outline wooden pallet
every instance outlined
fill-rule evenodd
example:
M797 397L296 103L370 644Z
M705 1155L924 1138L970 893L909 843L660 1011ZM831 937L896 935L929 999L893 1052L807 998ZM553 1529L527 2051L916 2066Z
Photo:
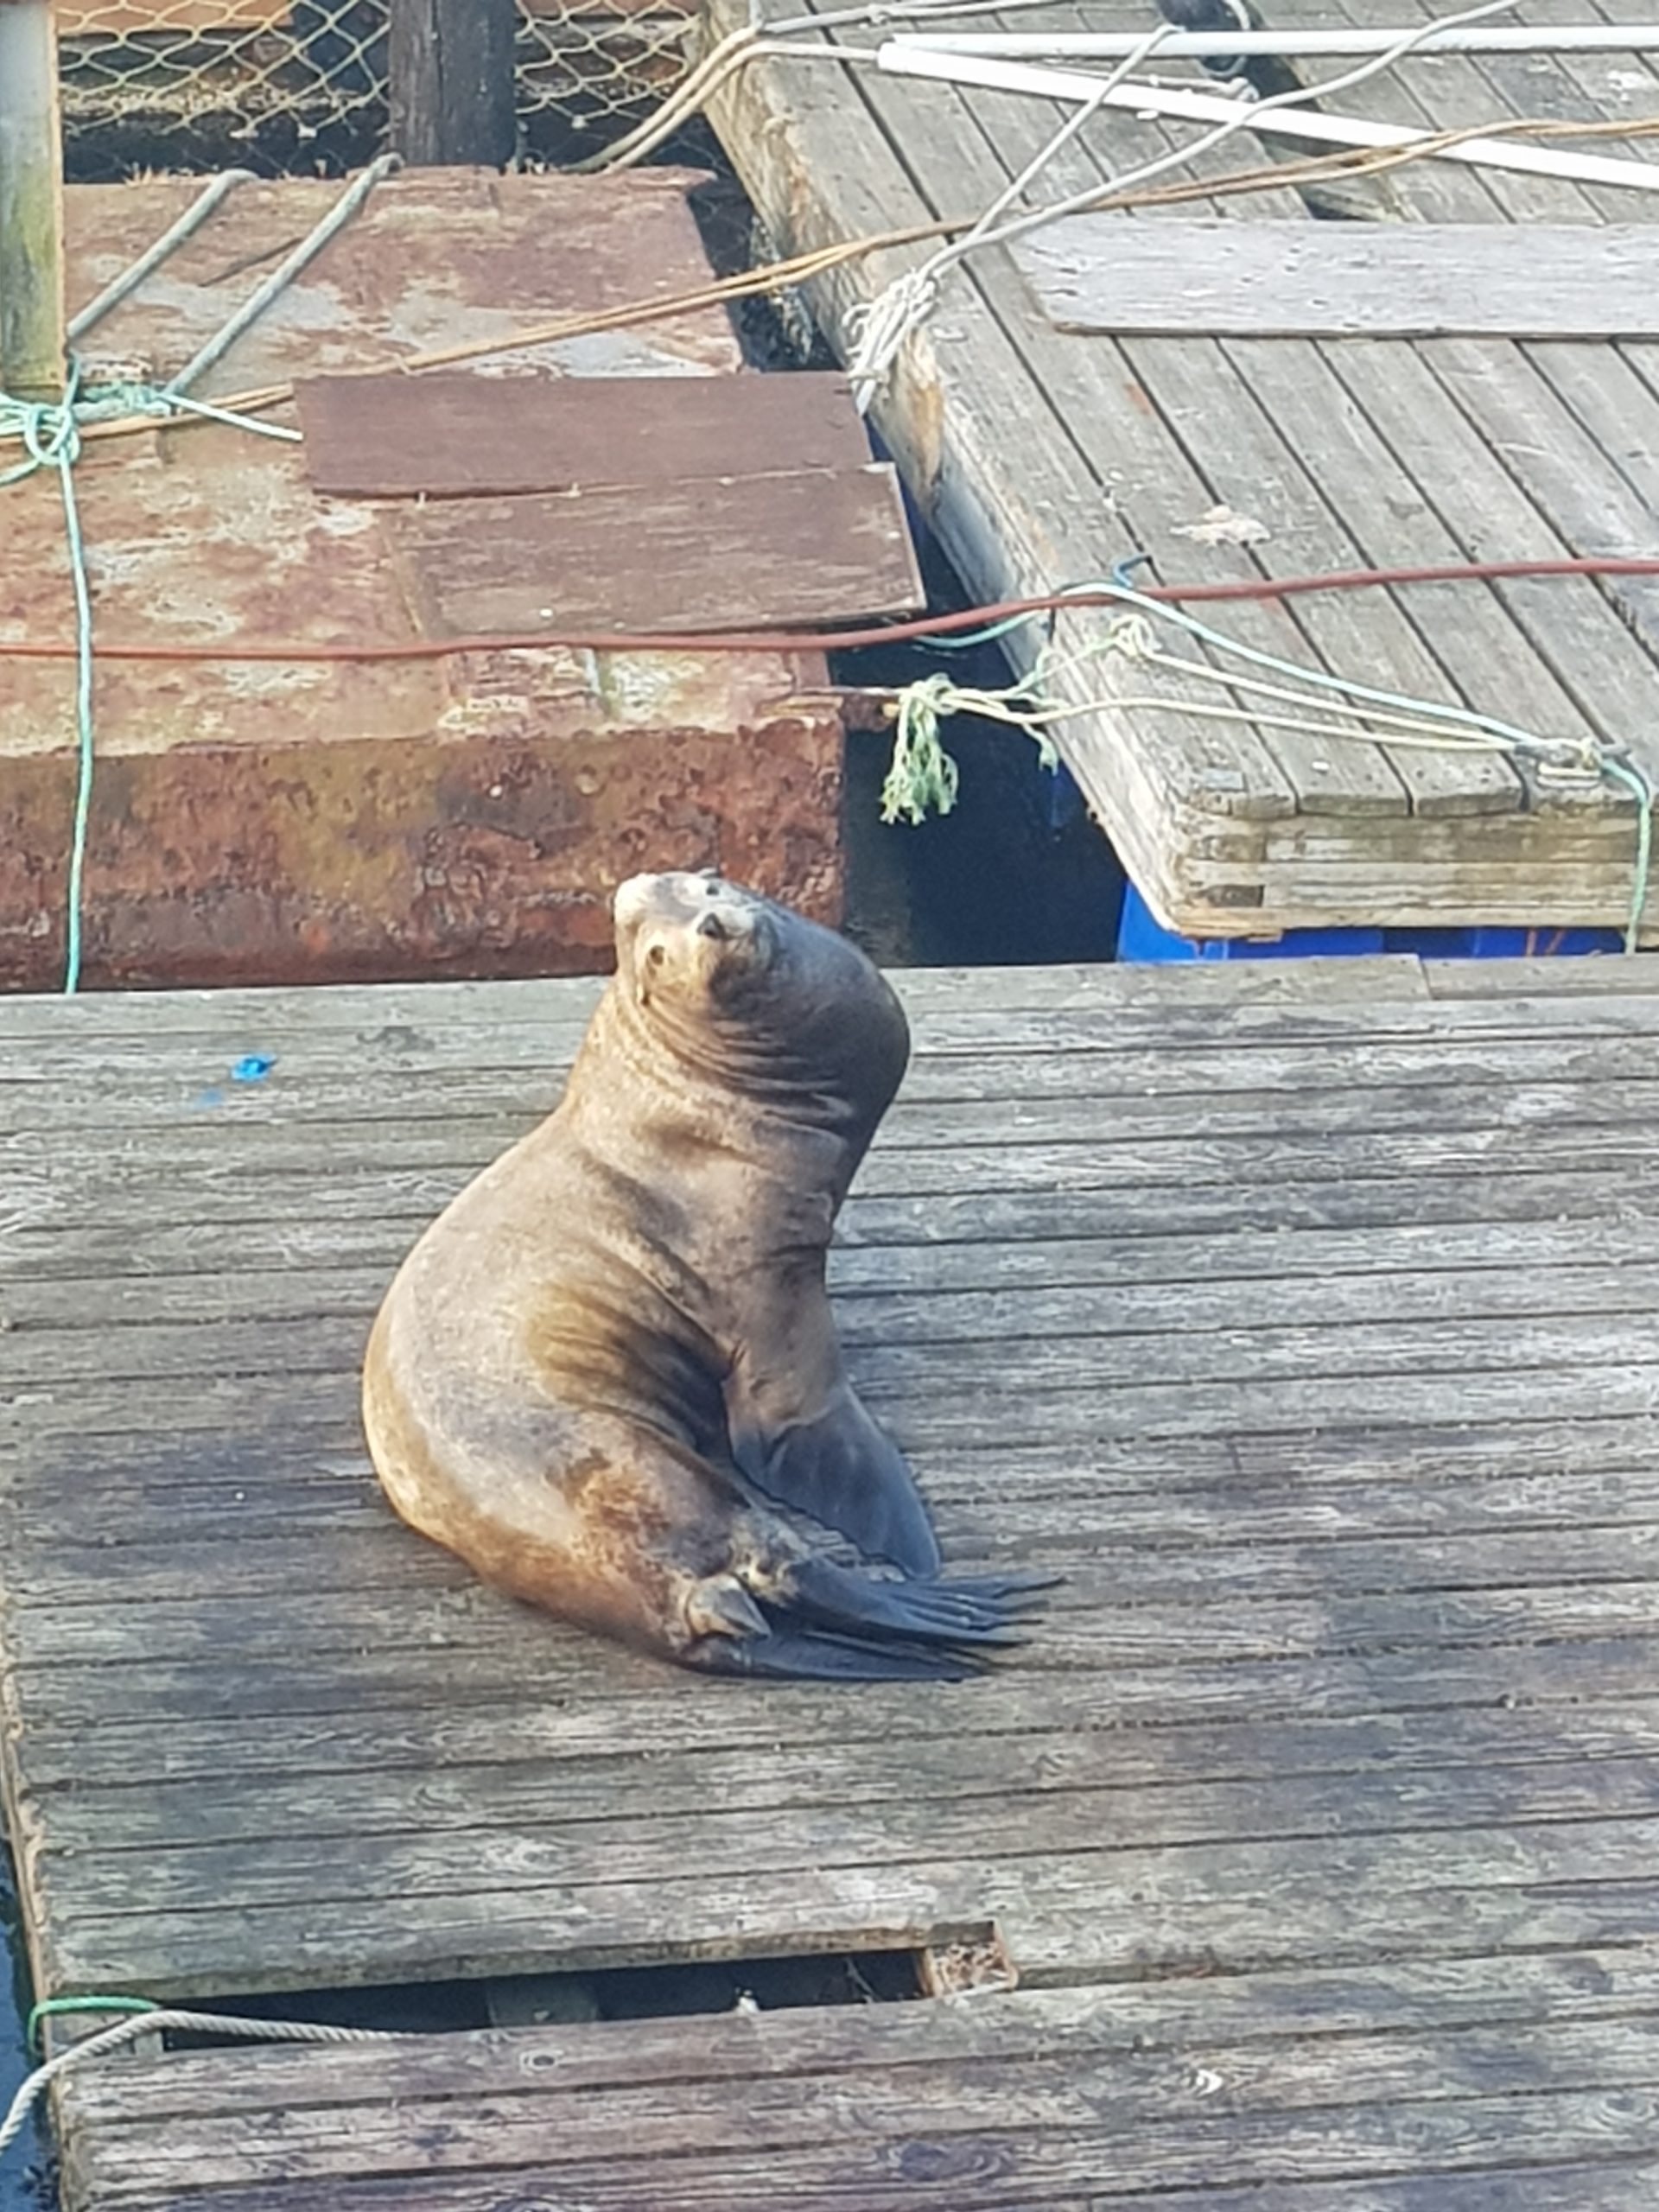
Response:
M1659 1819L1658 963L1426 969L1404 961L1191 971L1033 970L902 976L918 1058L847 1211L834 1281L857 1379L914 1458L952 1564L1052 1564L1067 1578L1031 1648L989 1681L927 1690L760 1688L696 1680L582 1637L493 1595L391 1518L362 1454L355 1376L367 1320L399 1255L447 1196L550 1104L595 987L543 982L0 1001L0 1666L5 1793L37 1988L202 2000L270 1992L302 2018L327 1989L851 1950L931 1950L1000 1936L1021 1989L904 2005L427 2035L357 2050L156 2053L71 2080L59 2106L71 2209L559 2206L1185 2212L1634 2212L1659 2183Z

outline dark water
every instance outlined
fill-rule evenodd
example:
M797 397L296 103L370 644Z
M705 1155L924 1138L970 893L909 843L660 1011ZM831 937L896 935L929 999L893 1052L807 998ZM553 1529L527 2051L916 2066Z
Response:
M24 2024L32 1999L19 1923L15 1882L9 1853L0 1847L0 1930L3 1930L6 1970L4 1991L0 1995L0 2107L7 2107L34 2063L26 2051ZM0 2212L47 2212L58 2202L48 2132L38 2115L0 2160Z

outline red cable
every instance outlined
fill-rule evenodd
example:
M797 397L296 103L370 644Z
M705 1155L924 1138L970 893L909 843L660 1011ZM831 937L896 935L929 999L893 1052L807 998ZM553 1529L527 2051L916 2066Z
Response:
M1077 591L1041 594L896 623L837 632L539 632L413 639L397 643L317 645L276 641L181 645L152 643L98 644L97 658L105 661L336 663L408 662L442 658L468 652L555 647L618 652L797 652L843 651L907 642L983 626L1018 615L1122 604L1115 593ZM1395 568L1370 568L1275 579L1133 587L1143 599L1180 603L1275 600L1328 590L1571 575L1659 575L1659 557L1561 558ZM78 649L72 642L0 639L0 658L73 660Z

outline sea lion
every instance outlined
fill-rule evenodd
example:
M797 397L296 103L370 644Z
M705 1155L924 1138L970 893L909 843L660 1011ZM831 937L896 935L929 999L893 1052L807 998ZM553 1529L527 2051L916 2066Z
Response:
M398 1515L465 1559L483 1579L571 1621L687 1666L726 1674L880 1679L958 1677L1012 1641L1037 1581L1019 1576L939 1581L938 1542L908 1466L847 1382L825 1287L825 1257L838 1207L908 1063L909 1032L899 1002L872 963L839 935L708 871L635 876L615 893L616 963L555 1112L462 1191L410 1252L375 1321L365 1357L363 1414L374 1466ZM831 1561L775 1509L801 1512L910 1580Z

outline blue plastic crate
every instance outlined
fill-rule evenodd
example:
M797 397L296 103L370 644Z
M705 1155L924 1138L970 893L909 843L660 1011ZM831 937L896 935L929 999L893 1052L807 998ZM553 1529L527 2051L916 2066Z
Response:
M1155 919L1135 886L1126 883L1117 942L1118 960L1141 963L1301 958L1404 952L1425 958L1495 958L1617 953L1623 948L1622 932L1610 928L1526 928L1484 926L1439 929L1331 928L1290 931L1273 939L1191 938L1166 929Z
M1121 962L1162 963L1304 958L1322 956L1382 951L1384 934L1381 929L1292 930L1274 939L1216 938L1201 939L1185 937L1166 929L1156 920L1134 884L1126 882L1117 941L1117 957Z

